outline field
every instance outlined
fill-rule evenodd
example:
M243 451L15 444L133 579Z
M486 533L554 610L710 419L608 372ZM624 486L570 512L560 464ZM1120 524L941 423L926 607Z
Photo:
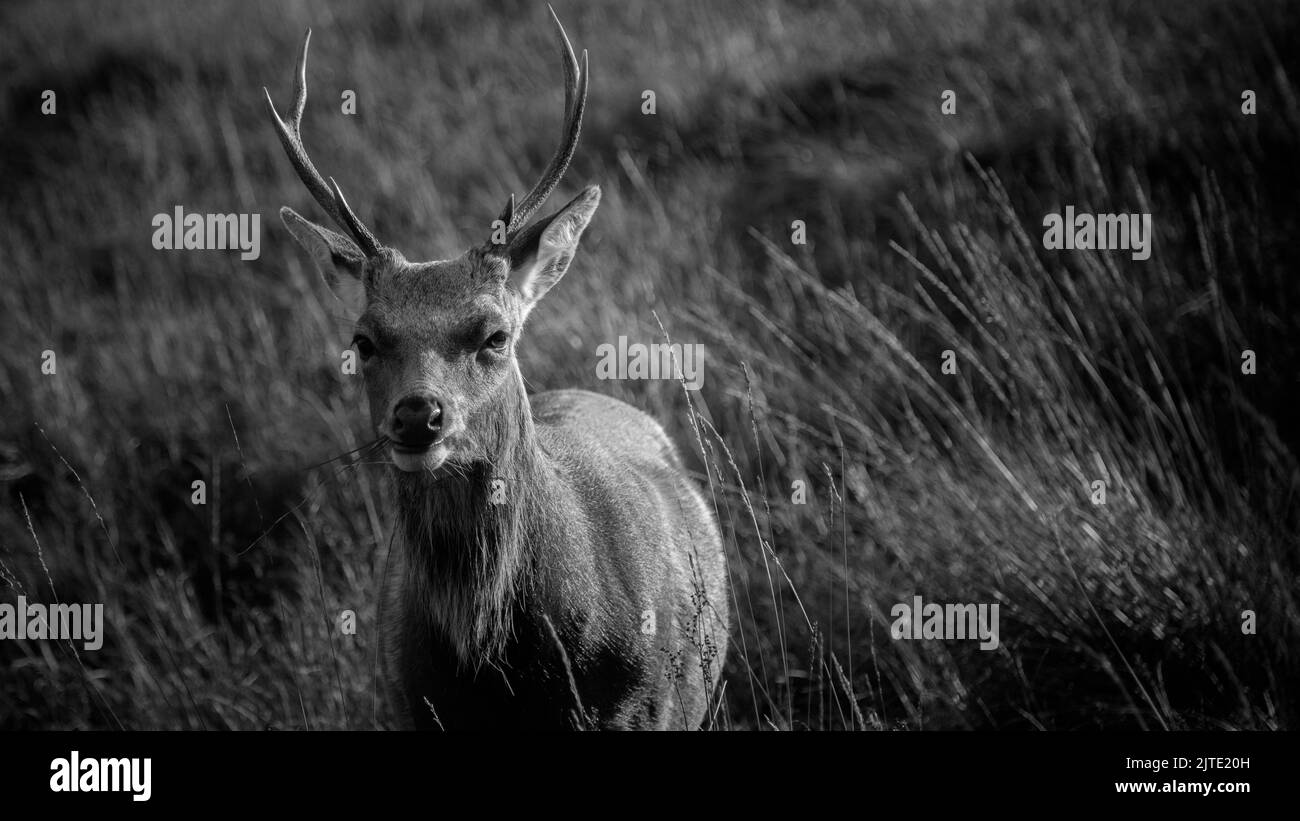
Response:
M605 195L572 269L532 316L519 355L531 390L579 386L618 397L655 415L678 443L720 514L738 615L715 729L1294 729L1300 725L1300 477L1297 90L1300 13L1283 2L688 2L565 2L555 6L577 48L589 49L592 81L582 141L558 202L597 182ZM415 260L450 257L482 239L508 194L526 192L558 139L562 79L545 5L537 2L76 3L0 7L2 321L0 335L0 600L104 602L107 636L99 652L53 642L0 641L0 728L362 729L393 724L376 684L378 582L390 543L384 465L345 455L372 438L359 379L339 369L352 329L276 215L282 204L324 221L284 158L263 106L263 85L285 106L302 30L314 28L304 135L315 159L379 236ZM1000 604L1000 645L891 639L891 607L919 595L927 601ZM1046 251L1041 220L1069 205L1080 211L1153 214L1151 259L1119 251ZM596 349L619 338L705 344L704 385L597 379ZM178 206L197 213L260 213L261 255L154 250L151 219ZM356 636L339 631L340 611L356 612ZM356 91L357 115L340 113L343 89ZM57 113L41 114L43 90L56 91ZM206 505L191 504L193 481L206 481ZM1243 114L1243 90L1255 92L1257 113ZM943 91L955 91L956 113L941 112Z

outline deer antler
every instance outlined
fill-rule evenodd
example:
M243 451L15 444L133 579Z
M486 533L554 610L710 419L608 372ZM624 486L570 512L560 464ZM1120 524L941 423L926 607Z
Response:
M588 85L588 69L587 52L584 48L580 67L569 39L553 8L549 8L560 37L565 79L565 114L561 143L548 164L540 179L516 207L513 194L500 218L507 224L507 234L512 234L522 227L543 204L562 178L576 150L585 107Z
M340 227L350 232L364 253L370 258L379 255L381 246L373 235L353 213L333 179L327 184L312 162L303 145L301 135L301 119L306 105L306 63L311 31L309 27L304 38L298 60L294 84L294 100L290 111L291 119L286 122L277 112L268 90L264 87L267 105L283 147L298 175L318 203Z

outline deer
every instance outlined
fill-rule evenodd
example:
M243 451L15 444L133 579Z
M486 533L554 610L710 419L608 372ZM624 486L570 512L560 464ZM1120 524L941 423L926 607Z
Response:
M380 605L381 674L399 726L417 729L573 730L586 729L697 729L716 721L730 622L726 560L717 520L664 428L642 410L608 396L575 388L528 394L516 356L529 313L567 272L602 196L599 186L588 186L551 215L533 219L561 181L576 151L588 90L588 52L579 61L553 8L563 62L565 101L560 145L529 192L517 203L511 193L491 237L454 258L416 263L378 241L352 210L335 180L320 175L301 142L310 28L301 44L288 119L281 117L265 87L266 104L280 141L298 177L343 234L312 222L285 206L279 211L283 225L309 256L328 288L356 316L353 342L378 447L386 450L384 492L393 517L393 536Z

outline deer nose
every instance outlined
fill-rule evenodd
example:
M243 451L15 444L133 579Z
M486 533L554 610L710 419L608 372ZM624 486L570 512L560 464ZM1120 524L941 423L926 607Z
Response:
M431 445L440 438L442 423L442 405L432 394L423 393L408 396L399 401L395 406L390 424L392 438L400 444L417 447Z

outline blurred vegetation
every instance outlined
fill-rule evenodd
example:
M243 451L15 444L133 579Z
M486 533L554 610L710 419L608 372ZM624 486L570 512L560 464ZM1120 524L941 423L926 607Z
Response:
M530 388L587 387L639 405L666 425L717 502L739 616L728 661L722 728L1295 728L1297 724L1297 457L1297 157L1297 13L1282 2L722 2L592 3L556 6L577 48L590 50L592 83L581 147L558 198L598 181L606 194L573 269L535 313L519 352ZM524 193L554 146L561 110L559 61L541 2L94 3L0 6L2 321L0 325L0 552L4 597L106 603L106 645L94 654L53 642L0 642L0 728L365 728L390 724L375 687L377 587L389 546L383 466L333 458L371 438L359 385L337 367L351 328L274 214L282 204L323 219L285 161L263 108L262 86L287 103L297 42L314 27L304 136L315 159L380 237L415 259L449 257L481 238L509 192ZM653 339L706 343L705 389L689 397L673 382L598 382L595 348L620 336ZM1148 262L1121 252L1045 252L1040 220L1069 204L1084 212L1152 212L1157 236ZM890 607L912 599L1001 604L1001 646L889 639ZM150 219L178 205L196 213L261 212L262 254L154 251ZM357 636L336 629L342 609L358 612ZM191 481L208 481L208 505L190 505ZM958 375L939 374L941 351L957 352ZM339 113L343 89L357 91L358 115ZM57 116L40 114L41 90L57 92ZM957 92L957 115L939 113L942 90ZM790 244L793 220L807 222L808 245ZM57 352L57 376L40 374L43 350ZM1240 353L1257 352L1258 374L1241 374ZM1107 482L1107 504L1090 503L1090 482ZM1241 114L1245 88L1258 94L1258 115ZM797 479L811 488L806 506L790 503ZM641 114L644 89L656 91L657 114ZM1258 635L1240 631L1246 609L1258 614Z

